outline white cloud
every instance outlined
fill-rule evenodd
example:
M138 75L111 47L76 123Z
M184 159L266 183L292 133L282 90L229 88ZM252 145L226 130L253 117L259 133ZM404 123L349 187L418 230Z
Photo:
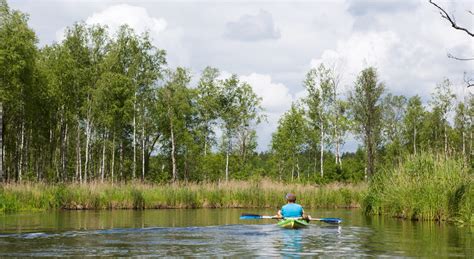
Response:
M451 28L448 22L440 17L439 12L425 0L407 3L402 1L349 1L253 2L205 3L201 2L127 1L125 6L113 1L83 1L79 4L53 0L49 1L11 1L11 7L30 13L30 23L44 44L54 41L54 31L72 25L74 21L99 21L117 27L117 23L129 23L138 33L148 28L156 46L167 51L167 59L170 67L184 66L198 72L208 65L224 70L235 72L255 86L256 92L263 97L263 104L269 115L269 123L259 126L259 150L265 150L277 121L291 102L306 95L301 83L310 66L315 66L322 62L330 62L337 65L343 77L341 93L352 86L358 73L367 66L376 66L381 80L385 82L388 90L395 94L413 95L418 93L426 102L437 83L448 77L462 91L468 92L474 89L464 89L462 79L464 71L474 73L473 63L456 61L446 58L447 52L464 57L470 57L474 52L473 40L462 32ZM461 24L471 27L473 17L464 11L472 6L471 1L450 1L440 0L440 4L448 9ZM234 28L234 38L229 39L229 24L233 23L243 25ZM254 34L238 38L240 32ZM265 33L267 40L258 40Z
M350 88L360 71L367 67L372 66L382 70L391 65L393 61L391 53L400 45L400 39L394 32L388 31L384 32L359 32L353 33L346 41L338 41L335 49L330 49L323 51L321 57L316 59L312 59L310 63L311 67L316 67L323 63L331 67L336 67L336 71L342 75L341 87L344 89L343 92Z
M282 115L284 113L290 108L292 103L298 100L304 95L300 93L294 95L290 93L290 89L284 84L272 81L272 77L266 74L253 73L246 75L239 75L239 79L249 84L257 95L262 98L261 105L263 109L263 113L266 117L266 120L262 121L257 127L258 145L257 149L261 151L263 150L267 150L271 142L271 136L278 126L278 121ZM226 71L222 71L220 75L219 79L225 79L230 77L232 74Z
M403 2L396 0L385 0L381 1L367 0L350 0L352 1L347 1L348 5L347 11L351 14L355 16L361 16L376 13L393 13L398 12L409 11L417 8L420 2L412 1L403 1Z
M272 82L272 79L270 75L259 74L257 73L253 73L246 76L241 76L240 79L250 84L255 92L258 96L262 97L262 105L267 112L274 113L280 113L284 112L289 109L293 100L293 97L290 93L288 87L280 83Z
M156 36L166 29L168 23L163 19L155 18L150 16L145 8L123 4L111 6L99 12L95 12L85 20L85 24L92 25L98 24L103 25L107 25L112 35L115 34L122 25L126 24L135 30L139 34L149 31L152 35ZM64 39L65 26L56 32L56 40L60 41Z
M133 29L138 34L149 32L155 46L166 50L168 63L172 66L189 66L189 51L183 44L183 28L170 26L164 18L156 18L149 13L146 8L124 4L110 6L103 10L95 13L85 19L85 23L90 25L97 24L105 25L109 28L111 35L114 35L122 25L126 24ZM64 37L65 26L56 32L56 40L61 41Z
M297 100L296 96L291 94L289 88L284 84L272 81L272 76L264 74L250 73L252 74L240 76L240 79L250 84L257 95L262 98L262 107L266 116L266 121L263 121L257 128L257 133L259 137L258 142L258 150L266 150L269 146L271 142L271 136L278 126L278 121L283 113L287 111L291 106L292 103Z
M272 77L266 74L253 73L246 75L238 75L240 81L243 81L249 84L252 88L256 95L262 98L261 104L266 114L274 113L280 115L286 111L290 108L292 103L298 100L303 94L299 93L294 95L290 93L290 89L285 85L281 83L272 81ZM233 74L227 71L221 71L218 79L221 80L228 78Z
M143 33L149 31L154 35L158 35L167 28L167 23L164 19L160 18L155 18L150 16L145 8L141 7L124 4L112 6L106 9L101 12L95 13L91 16L86 19L86 24L105 24L110 28L112 32L116 32L121 25L126 24L132 28L138 33Z
M225 36L231 39L239 40L244 41L256 41L270 39L277 39L281 37L280 32L275 25L273 19L272 15L268 12L261 9L258 14L254 15L244 15L240 17L238 21L232 22L228 22L226 25L227 30Z

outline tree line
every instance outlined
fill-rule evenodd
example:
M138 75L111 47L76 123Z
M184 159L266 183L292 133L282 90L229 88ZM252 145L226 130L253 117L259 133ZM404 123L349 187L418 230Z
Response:
M307 97L295 103L281 118L277 130L273 135L271 151L274 157L279 177L291 175L291 179L300 178L301 174L320 180L324 177L325 168L331 169L329 179L340 180L360 180L371 177L377 172L385 168L399 166L408 155L418 155L423 152L437 154L440 158L457 157L465 170L473 170L473 153L474 95L470 93L457 101L453 83L447 78L435 86L428 104L424 105L420 96L407 97L402 95L395 95L387 91L385 84L381 82L375 68L371 67L362 70L357 77L352 88L344 99L340 93L339 86L340 76L335 68L329 68L322 63L318 68L310 69L303 83L308 92ZM341 155L340 148L349 133L357 137L362 144L355 154L346 153ZM343 166L343 160L347 161L349 165Z
M309 71L303 81L308 96L293 104L280 120L269 151L258 153L255 127L265 118L260 99L250 86L235 74L224 79L217 68L208 67L203 70L196 85L191 84L192 72L183 67L171 68L166 64L166 52L154 46L148 33L139 34L124 24L114 35L105 26L77 23L66 29L64 40L40 48L34 31L28 26L28 16L22 12L10 9L5 0L0 0L0 136L0 178L6 181L32 180L50 182L122 181L130 180L171 181L183 180L208 181L262 177L299 180L324 181L338 180L359 181L374 174L383 165L397 165L406 153L437 152L446 156L461 156L467 168L472 166L473 94L456 104L451 82L446 79L437 86L429 106L424 106L419 96L408 98L387 93L374 68L367 68L360 73L350 94L344 99L340 92L338 72L323 65ZM356 153L341 153L342 147L349 133L357 134L363 144ZM448 118L454 108L454 124Z

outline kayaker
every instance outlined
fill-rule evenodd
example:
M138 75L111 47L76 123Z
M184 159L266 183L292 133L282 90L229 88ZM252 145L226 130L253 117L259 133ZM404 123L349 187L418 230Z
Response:
M311 217L310 215L305 215L304 211L302 206L296 203L296 195L292 193L288 193L285 197L287 201L287 204L282 207L278 212L276 216L276 217L281 218L294 218L301 217L306 220L309 221Z

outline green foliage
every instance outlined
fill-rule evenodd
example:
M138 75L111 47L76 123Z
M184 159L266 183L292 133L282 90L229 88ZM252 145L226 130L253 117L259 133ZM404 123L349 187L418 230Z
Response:
M406 113L403 119L404 120L403 133L403 137L407 150L412 154L416 154L420 149L420 144L421 134L420 134L425 120L426 112L422 104L421 98L417 95L409 98L406 109Z
M291 175L291 179L295 179L295 168L297 171L298 180L300 177L299 160L305 148L305 135L308 130L307 122L304 119L304 110L293 103L289 111L284 114L280 120L277 130L272 137L272 151L277 158L279 176L281 180L283 174L287 175Z
M400 166L388 169L383 173L377 174L370 182L368 194L364 200L364 208L367 213L374 214L387 214L398 217L419 220L454 220L467 223L473 223L474 212L472 204L473 194L472 188L473 184L472 172L468 173L463 170L461 161L454 159L445 159L435 155L424 153L417 156L408 156Z
M382 122L384 126L382 132L382 136L385 143L384 148L386 151L386 156L391 160L391 164L395 165L399 163L404 151L403 148L403 136L404 128L403 122L404 116L406 112L406 108L407 102L406 97L393 95L389 93L384 98L382 102Z
M198 133L204 145L203 149L205 156L210 151L211 147L215 144L214 127L217 123L217 119L219 118L219 110L220 106L219 99L219 83L217 79L219 75L218 69L209 67L206 67L203 71L197 87L198 97L196 102L199 115L199 126Z
M339 74L325 64L309 70L303 82L308 95L294 104L280 119L269 150L258 154L256 126L265 119L261 105L262 100L248 83L235 75L221 80L218 68L206 67L198 80L192 80L193 72L187 69L166 67L166 52L153 45L149 33L138 34L125 24L113 36L106 27L76 23L68 28L61 42L39 47L34 31L28 27L28 15L9 8L5 1L0 1L0 101L4 108L3 130L4 142L3 166L6 182L30 182L63 183L109 181L114 183L141 180L161 184L177 181L208 183L235 179L259 182L263 178L308 184L326 184L334 182L356 183L400 165L407 154L417 155L423 152L444 153L445 159L461 159L463 173L473 168L472 154L474 101L472 93L456 104L451 83L447 78L436 87L428 108L418 96L409 98L386 93L375 68L368 68L361 71L349 96L343 96L338 92ZM82 206L99 207L114 207L114 202L142 208L147 206L148 197L161 197L162 193L152 193L137 189L132 193L108 188L106 192L92 195L90 200ZM75 200L84 189L63 193L65 187L55 187L47 194L62 196L51 199L53 207L60 207L68 200ZM363 140L363 145L354 153L340 153L350 131ZM190 206L202 206L201 196L184 192L176 192L179 201ZM2 196L5 211L20 206L15 196ZM454 203L461 200L459 209L472 191L460 187ZM30 194L31 201L49 205L49 195L35 200L36 194ZM213 205L226 203L210 193ZM103 199L109 195L118 197L111 204ZM448 116L456 106L454 121ZM257 201L253 204L262 204L261 196Z
M350 93L349 100L351 104L352 116L354 120L355 126L354 130L363 141L367 154L367 171L369 176L375 175L375 162L376 150L381 143L382 119L382 112L381 97L385 90L384 84L380 83L375 68L371 67L363 70L357 78L353 92Z
M254 182L241 182L231 181L219 184L215 183L204 183L198 184L178 183L171 185L153 185L134 182L126 184L94 183L87 185L72 184L62 185L28 184L22 184L4 185L0 191L0 212L7 212L45 210L57 208L66 209L140 209L163 208L220 208L261 207L278 208L284 203L284 195L290 191L299 193L298 200L308 208L328 207L332 208L345 207L358 207L365 193L365 185L333 185L321 187L315 187L310 185L298 184L286 185L261 179Z
M248 157L256 149L256 136L253 126L260 123L263 117L260 113L262 109L260 105L261 98L256 95L249 84L245 82L241 82L235 74L230 77L222 81L219 96L219 102L221 111L220 116L222 124L223 134L221 149L226 155L225 179L229 180L229 159L236 149L238 152L241 170Z

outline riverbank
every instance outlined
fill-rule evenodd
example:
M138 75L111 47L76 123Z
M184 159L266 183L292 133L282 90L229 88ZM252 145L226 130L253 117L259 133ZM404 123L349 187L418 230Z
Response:
M360 207L366 194L367 187L364 183L355 185L331 184L320 187L306 184L287 184L263 180L256 182L232 181L225 183L181 183L166 185L145 184L140 182L126 183L99 183L52 185L39 183L7 184L0 188L0 212L31 211L37 210L60 209L149 209L174 208L277 208L284 204L284 197L287 192L295 192L298 196L298 201L307 208L353 208Z
M442 156L436 156L429 153L416 156L408 156L401 165L379 173L372 179L367 195L364 200L364 211L369 214L382 214L406 219L419 220L453 221L461 224L474 225L474 176L472 172L472 168L464 167L462 160L450 158L446 159Z

